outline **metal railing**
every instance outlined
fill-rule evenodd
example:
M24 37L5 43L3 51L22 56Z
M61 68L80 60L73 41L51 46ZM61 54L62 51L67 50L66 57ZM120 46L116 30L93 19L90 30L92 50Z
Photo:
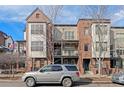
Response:
M78 51L76 50L63 50L62 53L63 56L78 56Z

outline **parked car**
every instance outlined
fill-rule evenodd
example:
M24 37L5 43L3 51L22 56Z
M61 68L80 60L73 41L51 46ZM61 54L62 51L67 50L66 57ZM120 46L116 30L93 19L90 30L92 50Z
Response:
M28 72L23 75L22 79L26 84L27 86L32 87L39 83L44 83L42 84L46 83L48 84L51 83L56 83L61 84L66 87L71 87L74 83L75 82L80 80L79 73L78 69L77 69L76 65L66 64L63 65L59 64L53 64L45 66L37 71L33 72Z
M124 71L117 73L112 76L112 81L113 83L117 83L124 84Z

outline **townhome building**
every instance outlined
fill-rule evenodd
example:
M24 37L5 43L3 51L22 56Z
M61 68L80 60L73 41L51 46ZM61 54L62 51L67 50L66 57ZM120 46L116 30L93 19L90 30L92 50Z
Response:
M124 67L124 27L111 27L111 68L113 68L116 69L114 68L123 69Z
M51 57L52 56L50 51L48 51L52 49L50 49L51 33L51 24L48 17L39 9L38 8L32 12L31 15L28 16L26 20L27 21L26 26L25 37L26 35L26 53L27 59L26 64L28 65L27 70L36 70L41 67L47 64L50 64L52 62Z
M78 47L79 41L77 33L77 29L76 25L73 25L69 24L71 25L63 24L57 24L55 25L54 38L54 63L57 64L77 64L78 62L78 56L79 58L78 51Z
M121 54L124 52L123 51L121 46L117 46L118 41L116 40L115 42L115 38L123 36L123 32L121 32L121 29L123 28L111 27L111 20L107 19L79 19L77 23L78 24L53 24L45 14L38 8L35 10L27 17L26 21L26 28L24 34L26 45L26 67L28 71L35 70L45 65L52 64L76 64L78 67L81 74L85 74L87 73L92 74L96 74L98 73L99 65L101 66L101 70L103 73L105 68L109 70L109 72L113 70L114 64L114 57L110 56L114 54L113 50L116 50L117 53ZM119 45L123 45L123 41L119 43L122 43ZM100 65L99 63L99 58L101 62ZM119 51L118 49L117 47L119 47Z
M88 73L86 72L90 73L95 74L98 72L98 58L101 58L103 62L101 63L103 67L104 66L108 68L110 68L110 46L109 48L110 44L110 20L106 19L98 19L101 21L99 22L95 19L80 19L77 24L77 27L78 31L77 29L79 36L79 56L80 68L82 73ZM98 33L98 29L100 28L102 29L102 33L101 37ZM101 55L99 50L100 48L100 44L102 45L103 51L102 49L101 53ZM99 36L102 39L100 40L99 41ZM103 68L102 66L101 68Z

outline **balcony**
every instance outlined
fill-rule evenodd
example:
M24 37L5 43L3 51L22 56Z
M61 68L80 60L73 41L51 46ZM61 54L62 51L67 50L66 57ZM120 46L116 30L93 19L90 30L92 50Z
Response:
M54 51L54 56L61 56L61 50L57 49L55 50Z
M62 51L62 56L78 56L78 51L74 50L66 50Z

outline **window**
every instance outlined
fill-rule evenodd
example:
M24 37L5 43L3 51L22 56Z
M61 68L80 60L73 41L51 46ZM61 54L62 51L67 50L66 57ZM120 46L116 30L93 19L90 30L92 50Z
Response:
M118 35L115 40L116 47L119 48L124 48L124 41L123 43L124 39L124 35L120 36L122 35Z
M123 51L122 55L124 55L124 50L121 51Z
M63 70L61 66L47 66L43 67L40 71L41 72L45 72L58 71L62 71Z
M73 40L74 38L74 32L72 31L65 31L64 35L65 37L65 39L69 40Z
M113 50L113 45L110 45L110 50Z
M89 29L87 27L84 32L85 37L86 36L89 35Z
M66 59L64 59L63 64L69 64L68 60Z
M65 66L68 71L78 71L77 67L75 66Z
M31 51L43 51L43 41L32 41L31 44Z
M52 71L52 67L50 66L46 66L44 67L39 71L42 72L51 72Z
M40 16L40 14L38 12L36 15L36 18L39 18Z
M60 66L52 66L52 71L62 71L62 67Z
M117 54L118 55L124 55L124 50L122 49L118 49L116 50Z
M117 54L119 55L120 54L118 49L117 51L116 49Z
M84 47L84 51L89 51L90 47L90 44L85 44Z
M122 51L122 50L119 51L120 53L121 56L123 54Z
M75 60L73 59L72 59L70 64L76 64Z
M34 24L32 25L31 26L31 34L44 34L43 27L43 25L39 24Z
M100 48L102 51L107 51L107 42L96 42L96 51L99 51Z
M11 48L11 43L8 43L8 48Z
M107 25L96 25L96 30L95 30L97 35L103 35L103 34L107 35L108 28Z

